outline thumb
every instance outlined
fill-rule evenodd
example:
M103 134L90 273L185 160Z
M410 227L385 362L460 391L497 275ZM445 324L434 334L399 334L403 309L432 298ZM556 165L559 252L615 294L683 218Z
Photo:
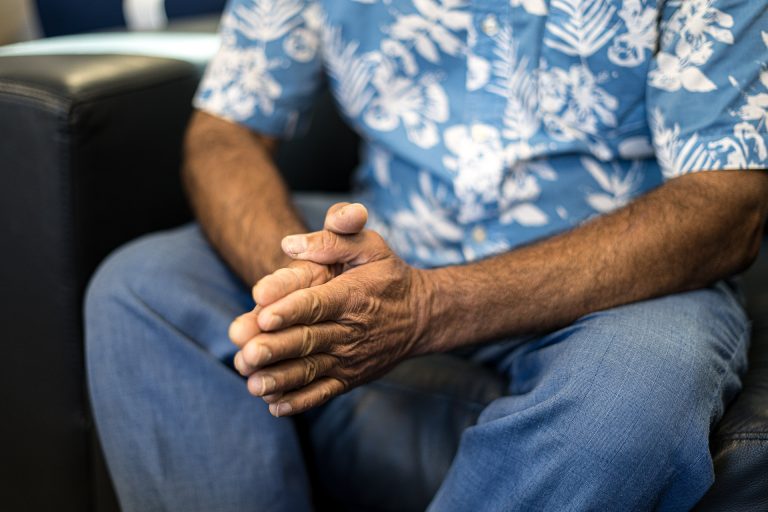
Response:
M287 255L296 260L307 260L326 265L331 264L344 263L355 266L374 261L387 257L391 252L386 243L378 233L367 229L355 235L339 235L327 230L317 232L300 235L293 235L286 237L282 240L282 249Z
M368 219L368 213L366 207L359 203L337 203L329 208L325 218L324 229L337 234L356 234L363 230Z

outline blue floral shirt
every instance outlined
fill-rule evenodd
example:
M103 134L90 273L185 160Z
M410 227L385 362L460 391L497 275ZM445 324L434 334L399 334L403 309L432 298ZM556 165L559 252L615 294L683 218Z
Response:
M405 260L424 267L473 261L568 229L596 215L616 209L666 180L693 171L768 167L768 2L757 0L232 0L222 20L221 47L208 69L195 101L195 107L270 135L290 137L307 126L307 113L319 88L328 82L344 116L364 141L363 161L357 173L358 193L371 212L370 227L379 231Z

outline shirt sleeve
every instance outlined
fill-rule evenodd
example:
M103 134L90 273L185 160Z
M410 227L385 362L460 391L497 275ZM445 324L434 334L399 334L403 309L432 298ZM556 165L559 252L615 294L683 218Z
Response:
M669 0L663 8L659 38L659 47L649 72L646 98L655 151L665 179L697 171L736 169L766 169L768 165L768 31L768 2L760 0Z
M194 100L196 108L214 115L240 123L257 132L282 138L289 138L304 130L309 121L308 114L314 98L323 81L322 64L319 52L321 17L320 5L310 0L232 0L223 14L220 30L220 48L207 68Z

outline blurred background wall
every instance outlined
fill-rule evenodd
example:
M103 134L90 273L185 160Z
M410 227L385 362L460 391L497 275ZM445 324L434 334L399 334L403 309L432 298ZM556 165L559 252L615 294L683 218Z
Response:
M169 23L216 15L223 9L227 0L0 0L0 45L36 38L108 30L163 30Z
M31 39L39 36L40 32L36 14L35 5L33 0L0 0L0 45Z

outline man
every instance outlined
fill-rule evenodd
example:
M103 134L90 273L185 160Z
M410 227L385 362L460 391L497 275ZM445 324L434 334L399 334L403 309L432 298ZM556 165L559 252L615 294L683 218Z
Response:
M768 81L768 6L755 1L515 0L468 2L461 0L233 0L222 22L222 46L201 85L187 139L184 177L199 224L143 239L114 254L95 276L86 303L88 365L95 416L120 499L126 510L304 510L310 508L307 481L291 419L279 418L311 411L415 355L455 350L509 380L508 394L490 403L463 437L452 465L430 505L430 510L687 510L697 502L713 481L708 432L738 388L745 365L750 326L729 278L747 267L758 253L768 202L766 133ZM311 233L292 203L271 159L279 140L299 131L325 75L344 115L366 141L355 203L336 203L322 220L301 202Z

